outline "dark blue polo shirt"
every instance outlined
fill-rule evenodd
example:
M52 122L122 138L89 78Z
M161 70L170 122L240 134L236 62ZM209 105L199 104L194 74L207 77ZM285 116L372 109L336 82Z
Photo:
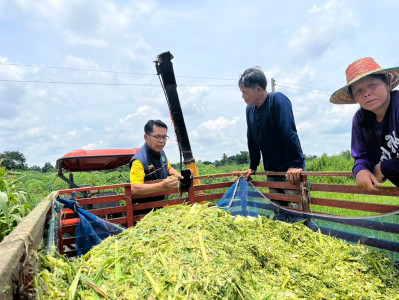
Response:
M305 160L297 133L291 103L289 99L282 93L277 92L275 93L269 93L263 104L257 109L255 105L247 106L246 110L248 147L250 158L250 168L256 170L260 162L261 153L265 171L277 171L284 172L291 168L300 168L305 170Z

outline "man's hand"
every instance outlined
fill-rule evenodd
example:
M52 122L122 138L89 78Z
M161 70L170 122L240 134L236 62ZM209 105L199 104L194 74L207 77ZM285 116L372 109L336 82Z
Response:
M362 169L364 170L359 171L356 176L356 185L365 190L373 191L377 191L377 187L380 187L381 185L379 181L375 175L368 170L366 169Z
M169 171L169 175L173 175L178 177L179 179L183 179L183 176L180 174L182 173L180 173L172 167L170 169L169 167L168 173Z
M381 170L381 162L379 163L378 164L374 166L373 174L377 179L379 183L381 183L385 182L386 178L384 175Z
M235 176L241 176L245 178L247 180L249 180L250 176L251 175L255 174L255 171L251 169L249 169L243 172L239 171L234 171L233 174Z
M300 182L300 178L302 170L303 169L297 168L289 168L287 171L286 175L286 179L292 184L298 184Z
M248 179L252 176L251 175L255 174L255 170L249 169L241 173L242 178L243 176L246 180L250 180Z
M184 177L179 173L175 173L177 174L172 175L178 178L179 179L183 179Z
M179 186L178 185L179 182L178 177L174 176L176 175L171 175L162 181L161 184L163 188L163 190L167 191L170 190L175 189ZM180 173L179 174L181 178L183 178Z

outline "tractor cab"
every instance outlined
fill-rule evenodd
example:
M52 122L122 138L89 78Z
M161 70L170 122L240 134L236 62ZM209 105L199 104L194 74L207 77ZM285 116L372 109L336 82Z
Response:
M56 167L58 170L57 176L59 177L67 183L71 189L91 186L87 184L79 184L74 181L74 172L86 172L95 171L112 170L129 164L131 159L139 150L139 148L133 148L131 149L111 149L91 150L77 149L63 156L56 161ZM98 197L114 195L117 193L110 191L104 191L100 192L97 188L89 191L82 192L82 198ZM85 208L91 209L100 208L104 208L113 203L98 203ZM69 177L65 176L64 172L69 172ZM126 181L127 179L121 177L121 181Z
M113 149L91 150L77 149L63 156L56 161L56 167L58 170L57 176L59 177L69 184L70 188L77 188L81 187L74 182L73 176L73 172L86 172L116 169L124 165L128 165L131 159L139 150L139 148L134 148L130 149ZM69 173L69 178L65 177L63 170Z

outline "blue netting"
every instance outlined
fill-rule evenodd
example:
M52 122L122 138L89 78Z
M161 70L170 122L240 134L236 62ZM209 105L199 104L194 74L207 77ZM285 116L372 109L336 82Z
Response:
M275 204L268 199L249 182L240 177L229 189L220 200L217 204L218 207L228 211L233 215L250 216L255 217L259 215L291 223L301 221L312 230L316 231L320 230L324 234L334 236L355 243L361 243L371 247L381 249L386 252L394 261L399 262L399 211L381 215L371 216L353 217L335 216L310 212L308 213L290 210Z
M53 203L53 207L49 222L49 228L46 243L46 251L49 253L53 254L55 251L57 247L57 214L59 211L59 207L58 203L55 200Z
M282 208L272 202L268 199L253 185L242 177L240 177L229 189L218 202L216 206L228 211L233 215L249 216L256 217L259 215L271 217L272 215L274 219L276 219L287 222L296 222L304 220L304 215L294 215L284 212Z
M76 250L77 256L83 255L89 251L92 247L102 242L101 241L109 236L118 234L122 232L124 228L108 222L101 218L79 207L79 205L75 199L75 195L72 193L72 199L68 200L60 197L59 196L57 200L64 205L64 207L72 209L73 211L77 213L80 219L76 226L75 238L76 240Z

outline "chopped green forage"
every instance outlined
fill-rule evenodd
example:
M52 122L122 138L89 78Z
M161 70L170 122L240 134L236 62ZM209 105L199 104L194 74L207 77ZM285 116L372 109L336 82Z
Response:
M70 262L65 260L43 257L36 285L40 299L64 299L73 296L77 299L264 299L399 299L399 269L384 253L358 244L352 244L312 231L301 223L290 224L261 217L256 218L236 217L221 209L195 204L170 206L150 213L135 226L116 236L109 237L82 257Z

